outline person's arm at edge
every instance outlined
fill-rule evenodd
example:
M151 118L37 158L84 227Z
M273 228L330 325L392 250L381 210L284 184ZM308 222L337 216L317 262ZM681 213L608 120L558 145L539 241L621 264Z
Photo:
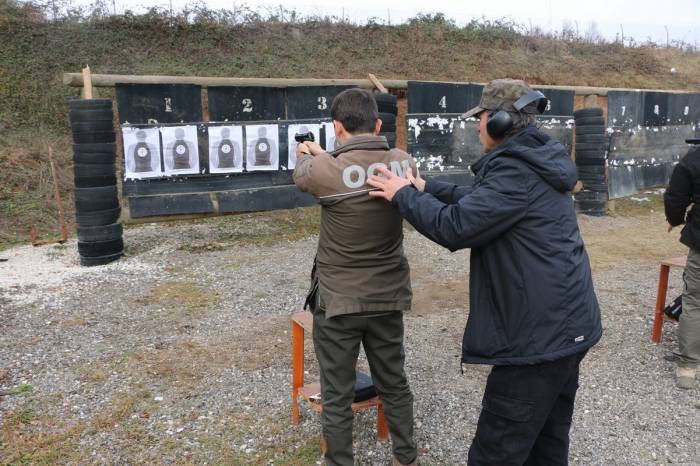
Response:
M692 177L687 167L682 162L677 164L672 173L667 190L664 194L664 206L666 218L670 226L673 227L680 225L685 222L685 211L692 201Z

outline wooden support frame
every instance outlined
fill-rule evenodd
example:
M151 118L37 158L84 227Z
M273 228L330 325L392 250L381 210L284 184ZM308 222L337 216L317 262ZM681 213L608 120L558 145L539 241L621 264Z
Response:
M317 412L322 412L322 403L314 399L314 395L320 392L320 383L315 383L304 385L304 341L305 331L311 332L313 327L313 315L307 311L300 311L292 314L291 320L292 340L291 344L292 352L292 425L299 425L299 397L307 401L312 409ZM388 440L388 427L380 396L376 396L368 400L352 404L353 412L377 407L377 438L382 441Z
M665 316L664 311L668 286L668 280L671 267L679 267L684 268L687 260L686 255L674 258L668 259L661 261L660 268L654 317L651 340L655 343L659 343L662 338L662 329L664 321L668 320L675 321Z

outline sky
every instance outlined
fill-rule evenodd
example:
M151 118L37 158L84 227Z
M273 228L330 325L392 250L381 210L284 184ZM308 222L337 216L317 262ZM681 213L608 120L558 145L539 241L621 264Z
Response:
M582 36L591 30L591 24L595 22L597 31L606 39L614 40L624 33L625 38L633 37L639 43L649 39L662 45L668 41L682 41L693 45L700 44L700 0L584 0L500 0L496 1L392 0L381 2L381 8L376 0L361 0L324 2L303 0L288 2L260 0L237 1L227 0L199 0L211 8L231 9L245 5L267 11L282 7L304 14L343 16L350 21L361 23L372 17L395 24L421 13L443 13L461 25L478 18L496 19L507 18L528 27L539 27L546 32L561 31L565 23ZM129 9L136 12L155 6L167 8L181 9L193 0L105 0L110 7L116 6L117 13ZM72 0L75 5L89 5L94 0Z

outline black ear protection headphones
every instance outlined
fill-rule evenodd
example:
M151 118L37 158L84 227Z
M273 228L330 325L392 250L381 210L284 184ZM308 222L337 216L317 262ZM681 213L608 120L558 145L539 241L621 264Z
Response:
M491 137L495 139L501 139L513 126L514 122L509 112L502 110L493 111L489 114L486 126L486 130ZM549 102L542 92L534 90L529 93L519 98L513 105L515 111L520 113L523 109L534 102L536 102L536 108L538 113L544 113Z

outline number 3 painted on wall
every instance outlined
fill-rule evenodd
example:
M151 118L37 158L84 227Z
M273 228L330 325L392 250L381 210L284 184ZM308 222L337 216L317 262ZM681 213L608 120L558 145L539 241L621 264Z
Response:
M320 110L324 110L328 108L327 105L327 98L323 96L321 96L317 98L318 103L317 108Z
M246 98L242 100L243 107L242 112L244 112L249 113L253 111L253 103L251 99L247 98Z

